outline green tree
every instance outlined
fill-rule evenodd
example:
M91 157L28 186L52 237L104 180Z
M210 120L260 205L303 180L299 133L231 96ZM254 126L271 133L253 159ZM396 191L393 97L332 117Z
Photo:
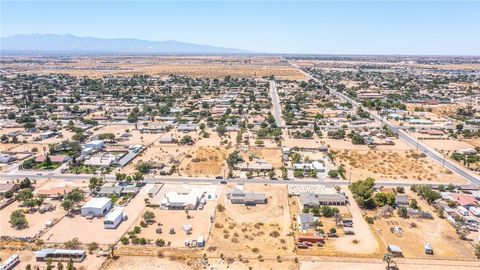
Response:
M373 208L375 207L375 203L373 199L373 189L375 184L375 180L372 178L368 178L364 180L359 180L352 183L349 187L352 192L355 199L361 208L365 208L368 209Z
M11 225L13 227L17 229L22 229L27 227L28 226L28 222L24 214L23 214L21 210L16 210L11 213L9 222Z
M89 181L89 188L91 191L95 190L99 188L103 185L103 178L99 177L91 177Z
M340 175L339 174L337 170L331 170L328 172L328 176L332 178L336 178Z
M180 141L181 144L189 144L193 143L193 140L191 136L190 135L186 135L182 137Z
M72 258L69 258L68 262L67 263L66 270L73 270L75 269Z
M150 163L148 162L139 162L138 164L137 162L136 168L140 173L144 174L148 174L150 171L152 167Z
M148 223L152 223L150 222L154 221L155 215L154 213L150 211L146 211L143 216L144 221Z
M227 163L230 168L232 168L238 163L243 161L243 159L240 155L240 152L236 150L230 154L229 155L227 159Z
M395 196L393 193L387 192L379 192L374 195L374 201L376 206L378 206L383 207L381 206L388 205L393 206L395 203Z

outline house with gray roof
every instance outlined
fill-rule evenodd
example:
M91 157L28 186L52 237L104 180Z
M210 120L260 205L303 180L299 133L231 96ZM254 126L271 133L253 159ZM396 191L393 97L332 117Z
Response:
M314 217L313 215L305 213L301 213L303 214L299 214L298 219L298 223L299 227L303 230L311 229L315 228L316 221L318 220L318 217Z
M261 193L245 192L242 189L236 188L233 189L227 193L227 199L229 199L230 200L232 204L243 204L248 205L265 204L267 203L267 199L265 194Z

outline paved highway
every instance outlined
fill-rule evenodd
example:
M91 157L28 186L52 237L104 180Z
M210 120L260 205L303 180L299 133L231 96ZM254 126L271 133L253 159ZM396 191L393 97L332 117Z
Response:
M274 110L274 116L277 126L281 128L285 127L284 123L283 123L281 106L280 101L276 87L276 83L273 79L269 81L270 85L270 93Z
M10 180L22 179L27 177L33 180L61 180L69 182L87 182L92 176L103 177L106 182L115 182L115 175L100 175L78 174L64 174L46 173L42 174L38 173L22 173L20 174L11 175L5 174L0 174L0 183ZM309 185L318 185L335 186L333 185L345 186L349 185L350 181L328 178L324 179L312 178L307 178L291 180L284 180L280 179L276 180L266 179L257 179L235 178L226 180L227 182L241 184L251 183L260 184L275 184L286 185L290 184ZM174 183L197 184L220 184L221 179L198 177L183 177L161 176L152 176L149 175L145 176L145 183ZM397 186L410 187L413 183L403 182L399 182L395 180L381 180L376 182L376 186Z
M469 181L470 183L480 185L480 177L469 172L468 169L464 168L452 161L446 158L435 150L431 148L422 142L418 140L406 132L398 128L376 113L376 112L366 109L374 119L381 124L385 125L398 134L399 139L412 147L417 149L422 152L426 155L446 168L456 173L463 178ZM361 106L358 102L335 90L327 86L331 92L341 99L350 103L355 107ZM317 79L310 74L304 71L295 64L290 62L289 63L293 66L300 70L304 74L308 77L322 84L322 82Z

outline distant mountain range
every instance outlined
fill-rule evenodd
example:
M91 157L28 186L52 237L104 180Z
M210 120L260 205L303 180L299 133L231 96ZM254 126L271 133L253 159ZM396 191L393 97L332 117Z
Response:
M63 52L86 53L147 53L170 54L233 54L252 53L248 51L232 48L227 48L189 43L180 42L171 40L163 41L152 41L136 39L119 38L115 39L106 39L91 37L80 37L69 34L62 35L50 34L29 34L25 35L18 35L0 38L0 51L33 52Z

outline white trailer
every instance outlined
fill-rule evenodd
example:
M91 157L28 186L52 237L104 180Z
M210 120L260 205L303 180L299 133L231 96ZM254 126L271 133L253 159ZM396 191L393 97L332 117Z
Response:
M0 270L9 270L14 269L15 266L20 263L20 259L18 255L17 254L13 254L6 260L0 264Z
M124 215L122 207L117 207L113 209L112 210L112 211L108 213L105 217L104 222L104 228L107 229L116 229L118 226L123 220Z

